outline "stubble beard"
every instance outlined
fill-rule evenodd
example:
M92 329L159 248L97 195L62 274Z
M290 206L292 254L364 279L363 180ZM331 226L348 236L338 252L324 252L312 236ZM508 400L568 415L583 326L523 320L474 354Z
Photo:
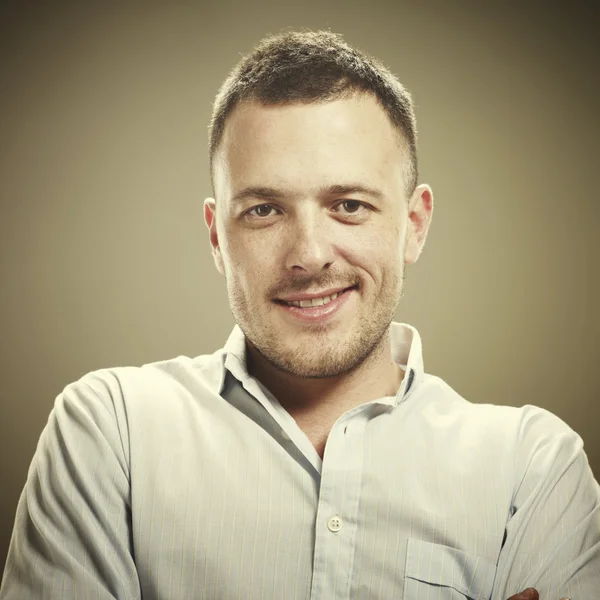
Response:
M246 337L246 339L261 356L277 370L293 376L308 379L321 379L337 377L350 372L371 361L377 360L384 348L389 328L403 295L404 268L400 277L396 275L384 285L370 307L368 313L355 316L356 326L349 339L345 336L341 339L335 339L335 331L328 326L310 325L310 335L285 340L272 323L271 311L280 310L273 304L265 318L257 317L257 312L250 309L246 298L238 287L229 290L230 306L235 320Z

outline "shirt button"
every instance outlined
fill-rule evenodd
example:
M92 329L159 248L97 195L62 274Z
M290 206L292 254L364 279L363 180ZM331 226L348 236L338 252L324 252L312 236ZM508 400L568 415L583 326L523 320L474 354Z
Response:
M333 532L338 532L342 527L342 519L338 516L333 516L328 519L327 524L329 530Z

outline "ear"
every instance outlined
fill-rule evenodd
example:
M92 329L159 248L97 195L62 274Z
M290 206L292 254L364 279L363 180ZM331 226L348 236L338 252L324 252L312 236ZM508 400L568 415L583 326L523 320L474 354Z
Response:
M219 245L217 229L216 208L216 201L212 198L206 198L204 202L204 214L205 222L209 231L209 239L212 249L212 254L217 270L224 275L225 273L222 255Z
M416 187L409 203L409 211L407 229L407 235L405 247L405 264L412 264L416 262L423 248L431 222L433 210L433 194L431 188L426 184L422 184Z

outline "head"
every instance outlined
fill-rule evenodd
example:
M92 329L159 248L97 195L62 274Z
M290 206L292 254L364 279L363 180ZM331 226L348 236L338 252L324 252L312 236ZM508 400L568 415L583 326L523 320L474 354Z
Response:
M306 378L338 377L378 357L386 346L388 330L403 295L404 266L416 261L424 244L433 208L430 187L417 184L416 123L410 95L384 66L347 45L340 36L329 32L292 32L266 38L236 66L217 95L210 130L210 167L214 198L205 200L205 216L216 266L226 279L230 303L235 320L246 335L249 351L283 372ZM310 310L284 304L304 294L328 295L343 291L330 305L336 309L321 319Z

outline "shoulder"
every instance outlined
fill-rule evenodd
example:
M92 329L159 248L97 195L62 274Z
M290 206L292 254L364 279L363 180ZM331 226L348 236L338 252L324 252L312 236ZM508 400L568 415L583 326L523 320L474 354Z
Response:
M196 357L181 356L136 366L131 365L107 367L88 372L66 386L61 396L68 397L85 406L101 405L111 412L118 410L119 405L142 401L151 402L154 397L165 399L165 393L171 396L187 392L191 392L195 389L206 391L218 391L220 384L222 363L220 350L211 355L200 355Z
M137 366L115 366L90 371L68 384L56 398L49 421L63 423L71 428L77 424L103 435L111 435L111 431L126 442L132 425L151 420L160 422L180 415L183 419L190 404L206 402L212 397L218 397L221 374L219 367L222 363L219 350L212 355L201 355L194 358L182 356Z
M432 418L443 418L465 424L475 424L481 426L493 425L495 429L511 429L516 431L523 416L523 409L514 406L472 402L460 394L443 379L435 375L425 374L416 394L415 403L423 414Z
M507 447L522 459L538 452L548 451L554 447L554 454L561 450L572 454L581 450L583 443L580 436L562 419L550 411L539 406L528 404L517 406L473 402L464 398L446 382L437 376L425 375L416 404L421 407L422 417L439 424L446 423L456 431L473 439L485 440L489 444L497 442L502 446Z
M548 410L532 404L524 404L520 406L474 402L461 396L457 391L441 378L430 374L425 374L420 392L428 405L439 411L445 411L484 420L489 419L501 419L522 430L522 433L535 432L551 436L557 433L574 432L563 420Z

